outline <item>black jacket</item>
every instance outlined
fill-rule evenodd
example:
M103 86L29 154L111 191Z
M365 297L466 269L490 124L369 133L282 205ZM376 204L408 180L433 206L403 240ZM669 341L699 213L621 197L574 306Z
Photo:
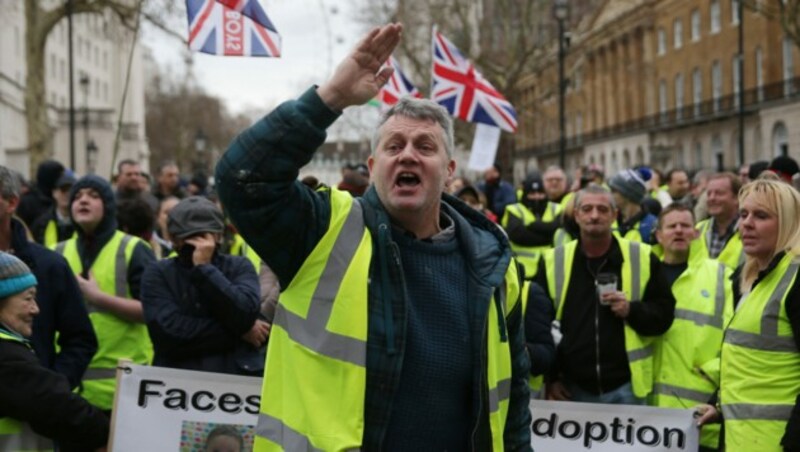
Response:
M11 245L15 255L29 266L39 282L36 297L40 312L34 319L31 341L41 364L66 376L71 387L77 387L81 380L82 376L98 347L98 343L77 282L65 259L56 253L28 240L22 222L12 219L12 232ZM57 342L59 351L54 350Z
M674 318L675 301L659 260L654 254L650 254L650 278L644 289L641 302L631 303L629 315L625 321L615 316L608 307L600 305L594 283L595 279L586 256L578 243L568 285L561 321L562 340L557 349L557 357L552 379L563 379L579 386L586 391L596 394L610 391L628 382L631 378L625 346L624 329L625 322L639 334L645 336L660 336L669 329ZM613 273L620 277L623 260L618 241L614 238L610 249L599 261L605 261L600 272ZM541 260L535 280L548 294L548 288L544 260Z
M57 440L61 451L83 451L92 450L106 445L109 433L109 419L104 413L70 390L67 380L61 375L43 367L38 361L31 349L21 342L0 339L0 417L9 417L28 423L37 434Z
M216 253L210 264L190 268L185 266L176 258L162 260L151 266L145 271L142 284L142 299L145 319L155 352L153 364L157 366L245 375L262 375L266 348L257 350L239 337L248 331L257 319L260 311L260 291L258 277L251 263L244 257L224 255Z

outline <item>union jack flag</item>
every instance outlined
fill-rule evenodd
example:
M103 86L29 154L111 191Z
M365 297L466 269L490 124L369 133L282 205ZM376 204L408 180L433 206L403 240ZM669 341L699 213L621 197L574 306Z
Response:
M210 54L229 56L247 56L280 57L281 51L281 37L257 0L186 0L189 30L189 46L192 50Z
M398 102L399 99L405 96L409 96L421 99L422 95L414 85L401 70L396 58L390 56L387 62L394 70L392 75L388 81L381 89L378 95L382 109L387 109Z
M515 132L517 128L517 117L513 106L478 72L470 61L465 58L457 48L434 27L433 32L433 84L431 98L438 103L446 108L453 116L469 122L476 122L494 126L510 132Z

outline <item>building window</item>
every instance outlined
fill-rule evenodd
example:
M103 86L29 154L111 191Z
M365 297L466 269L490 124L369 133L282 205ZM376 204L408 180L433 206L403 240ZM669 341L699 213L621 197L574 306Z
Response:
M721 28L721 18L720 5L719 0L712 0L710 7L710 29L712 34L718 33Z
M717 165L717 169L721 171L724 166L724 157L722 141L719 135L716 134L712 136L711 143L711 154L715 157Z
M739 13L740 1L738 0L731 0L731 23L734 25L738 25L740 20Z
M108 83L104 82L103 83L103 99L104 101L108 101Z
M703 94L702 93L702 74L700 68L695 68L693 72L693 108L694 116L696 117L700 115L700 110L702 99Z
M737 109L740 104L739 92L740 84L740 71L739 56L737 53L732 59L732 92L734 96L734 104Z
M581 142L583 126L583 122L582 113L578 112L576 115L575 120L575 135L578 143L580 143Z
M757 96L759 102L762 102L764 100L763 79L763 55L762 51L760 47L757 47L755 53L756 66L755 68L756 72L756 76Z
M108 69L108 55L106 51L103 51L102 58L103 63L103 67L104 69Z
M715 113L719 111L720 107L720 100L722 93L722 68L720 62L717 60L715 60L712 65L712 89L713 107Z
M673 24L674 42L674 49L678 49L682 47L682 32L683 34L682 22L680 19L676 19Z
M664 55L666 52L666 33L664 29L663 28L659 28L658 33L658 55Z
M691 37L692 41L699 41L701 34L701 20L700 11L696 8L691 15Z
M659 111L661 115L661 120L666 122L667 104L667 84L665 80L661 80L659 84Z
M57 65L56 58L55 54L50 53L50 77L54 79L56 78Z
M791 38L785 37L783 41L783 67L784 89L784 94L787 96L791 96L793 89L793 84L792 82L794 70L793 65L793 44Z
M680 73L675 76L675 99L676 119L682 119L682 111L684 103L684 90L683 75Z
M702 144L699 140L694 143L694 164L695 168L699 169L704 167L703 152Z
M786 125L782 122L777 122L774 127L772 136L773 140L773 157L784 156L788 156L789 149L788 132Z

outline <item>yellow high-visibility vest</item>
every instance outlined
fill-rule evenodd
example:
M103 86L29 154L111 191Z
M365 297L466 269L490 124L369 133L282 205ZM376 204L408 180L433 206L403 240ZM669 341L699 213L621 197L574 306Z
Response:
M271 331L261 397L261 409L256 428L254 451L303 450L343 451L358 449L363 443L366 370L369 267L373 252L372 235L364 224L362 206L344 191L330 189L331 215L329 228L281 296ZM511 384L511 360L509 342L501 338L498 313L493 299L487 315L487 362L485 388L488 393L489 420L494 450L503 450L503 433L508 410ZM512 311L519 301L519 278L513 260L506 273L504 315Z
M511 215L516 217L526 226L537 221L546 222L551 222L556 220L557 216L561 211L559 205L555 203L549 202L541 218L537 218L527 207L520 203L513 204L506 207L501 223L504 229L508 227L509 217ZM531 279L535 276L540 256L543 251L552 248L552 244L543 246L523 246L511 241L511 247L517 256L517 260L522 264L525 269L525 279Z
M722 345L723 331L733 314L733 291L730 279L731 270L717 260L690 256L687 268L672 284L672 292L676 300L675 317L672 325L666 333L654 341L655 386L650 403L654 406L679 409L707 403L719 387L720 352ZM716 449L719 442L720 424L706 424L701 431L701 445Z
M127 359L137 364L148 365L152 362L153 348L145 324L130 322L88 304L87 309L98 340L98 349L83 377L81 395L95 406L105 410L111 409L113 405L113 398L116 387L116 367L119 359ZM94 276L101 291L105 293L125 298L131 297L127 280L127 271L135 246L142 240L117 230L97 256L90 270ZM56 252L63 255L76 275L84 272L77 248L77 239L73 238L58 244L55 248Z
M743 264L745 255L743 251L743 247L740 235L737 229L729 239L716 259L723 263L732 270L735 270L739 265ZM709 258L709 245L711 241L712 230L710 219L699 221L695 227L699 233L698 239L693 241L691 245L691 254L704 257Z
M779 452L784 450L780 444L800 390L800 356L786 311L786 298L797 277L800 260L792 254L787 254L780 261L740 302L724 335L721 357L720 403L724 419L725 443L728 450L740 452Z
M642 243L617 238L623 257L623 262L621 274L622 290L630 302L639 302L650 277L650 246ZM628 358L634 395L639 398L645 398L651 393L653 386L653 357L652 338L638 335L626 322L624 326L625 345ZM579 242L573 241L561 247L546 251L544 255L549 295L553 301L557 320L561 321L571 275L572 266Z

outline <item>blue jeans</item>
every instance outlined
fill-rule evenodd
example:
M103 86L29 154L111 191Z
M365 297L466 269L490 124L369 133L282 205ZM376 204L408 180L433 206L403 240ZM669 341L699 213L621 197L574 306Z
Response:
M646 400L638 398L634 395L631 382L626 383L615 389L599 395L588 392L582 389L577 385L565 381L565 386L572 396L572 401L590 403L611 404L646 405Z

